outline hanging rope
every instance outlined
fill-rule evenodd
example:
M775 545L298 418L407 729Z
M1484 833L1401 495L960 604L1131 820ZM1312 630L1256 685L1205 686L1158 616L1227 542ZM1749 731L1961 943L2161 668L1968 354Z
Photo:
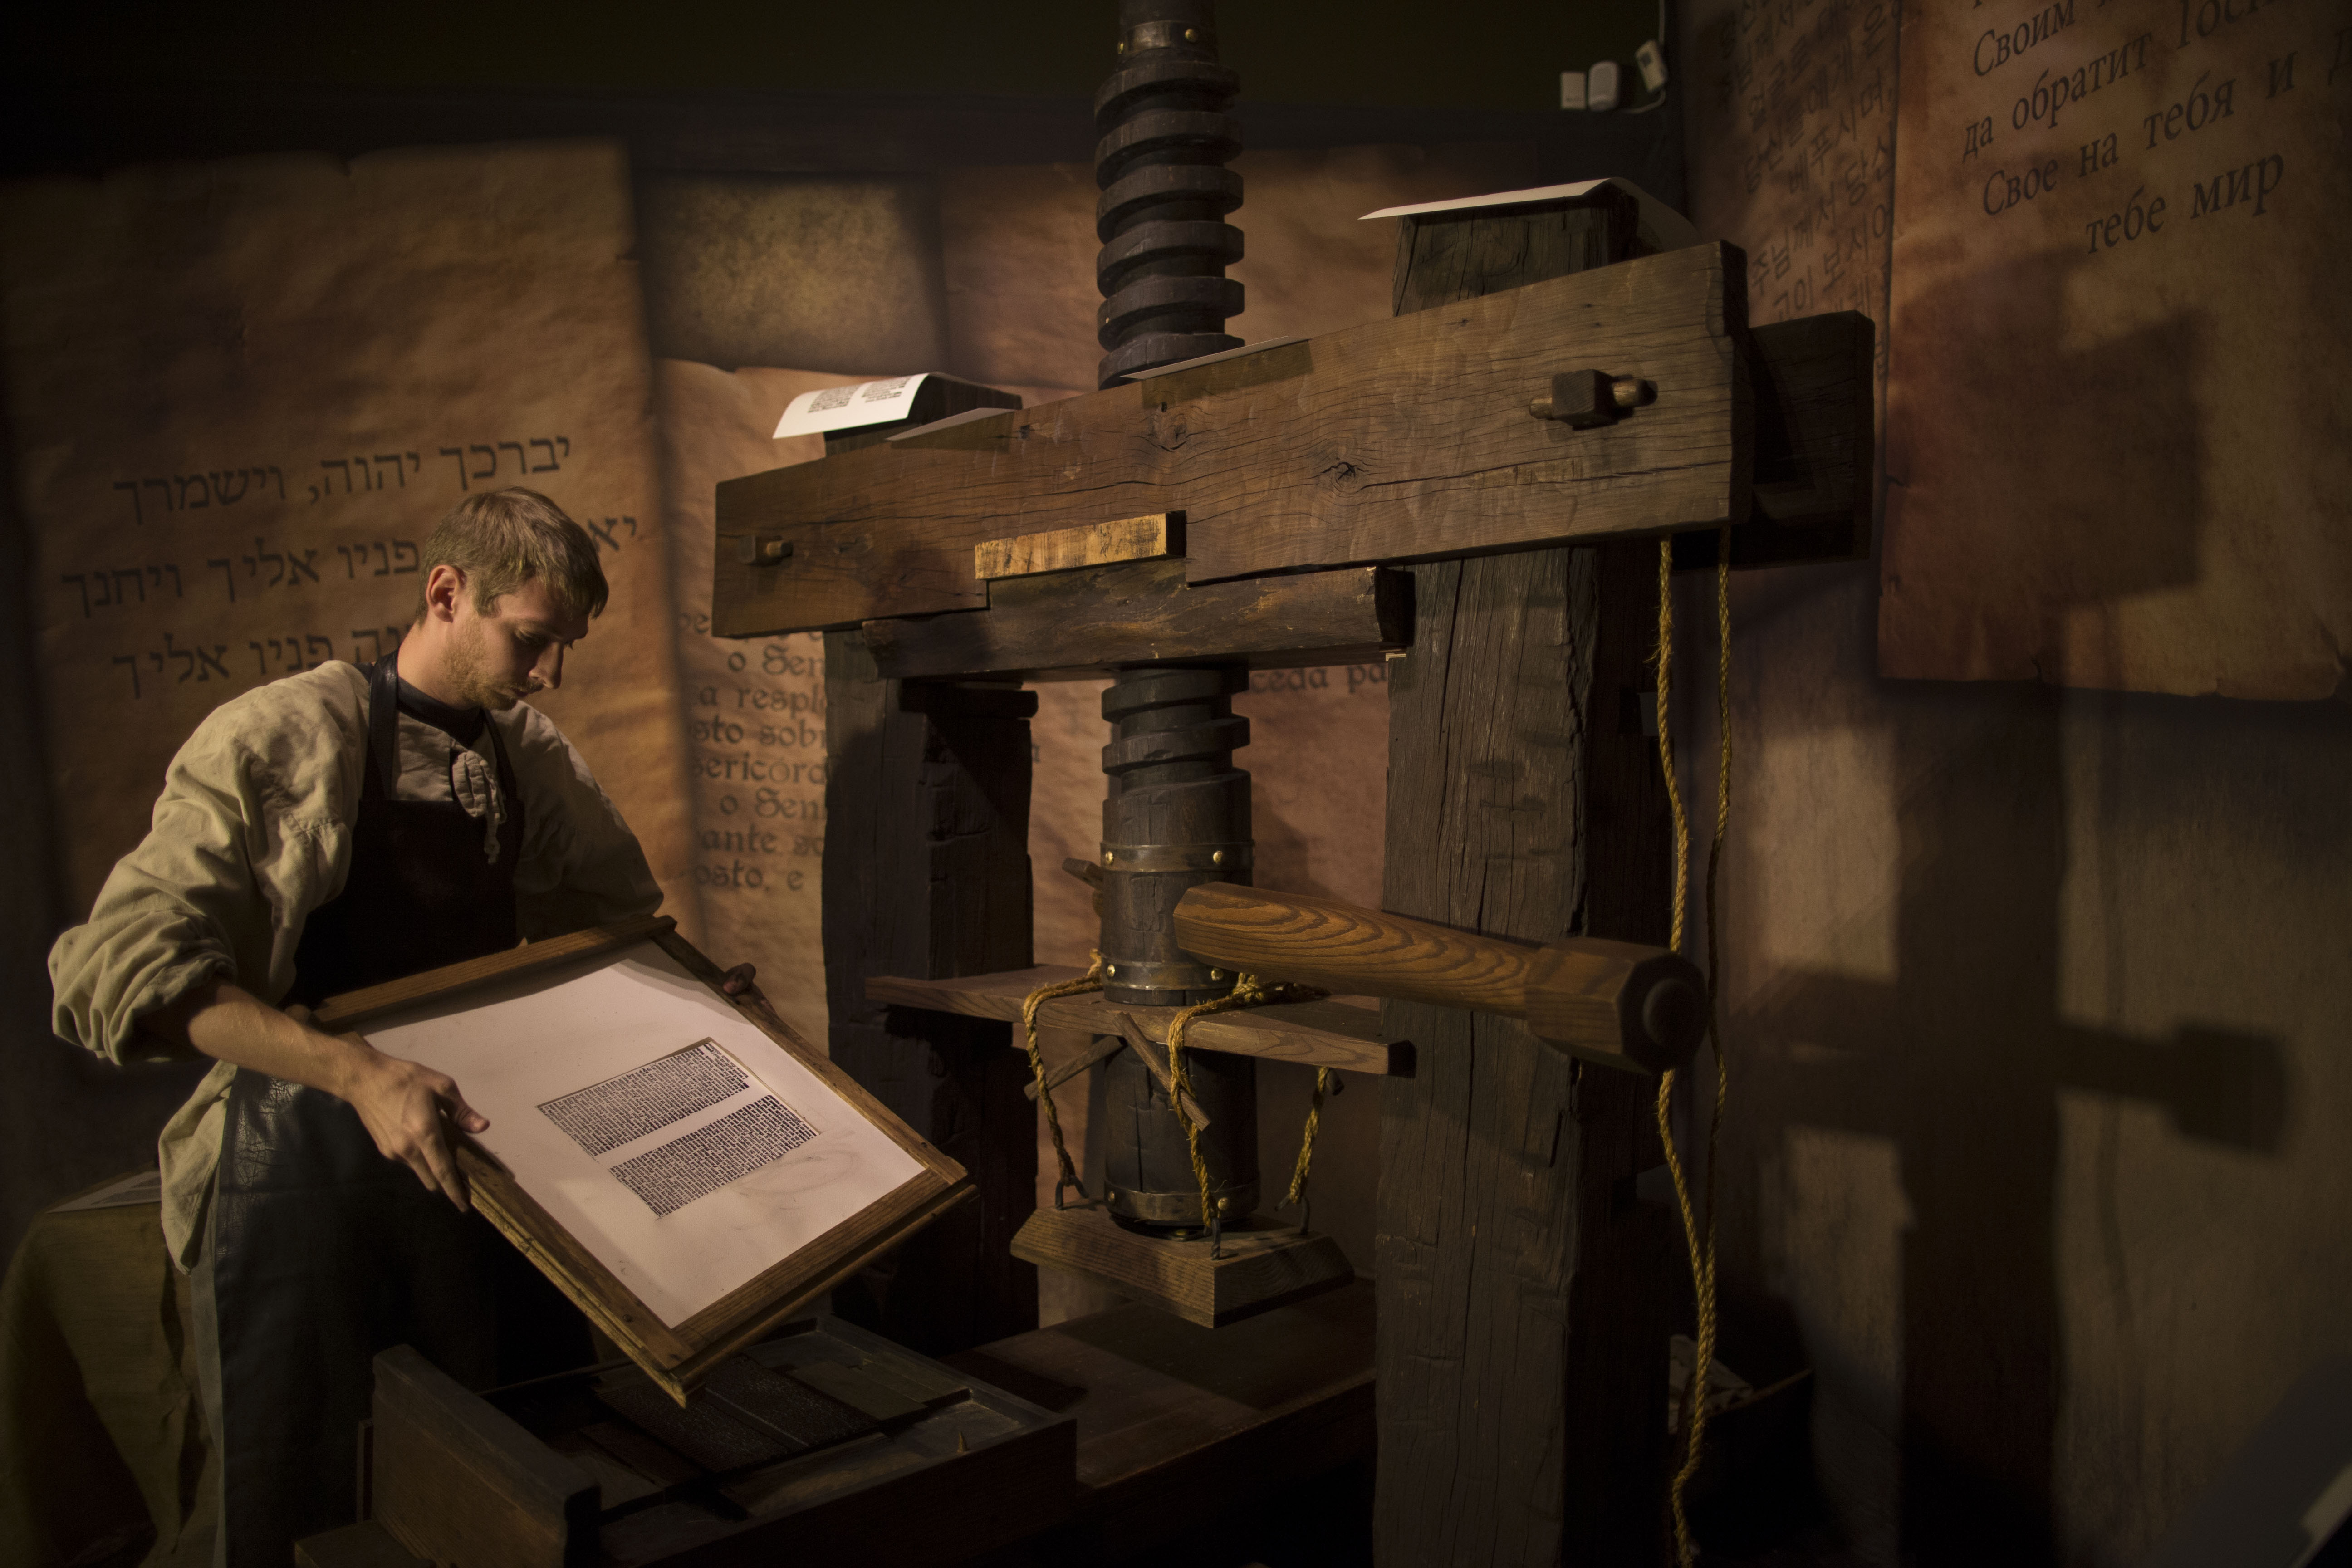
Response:
M1307 1211L1305 1202L1315 1141L1319 1125L1319 1113L1332 1081L1332 1068L1318 1066L1305 1122L1301 1146L1284 1204L1300 1208L1302 1231L1307 1228Z
M1242 973L1231 994L1181 1009L1171 1021L1167 1039L1169 1079L1180 1092L1171 1095L1172 1108L1185 1130L1189 1152L1200 1194L1203 1226L1211 1232L1213 1258L1222 1256L1222 1216L1210 1193L1210 1178L1200 1143L1201 1128L1184 1109L1184 1099L1193 1093L1183 1060L1183 1038L1194 1018L1213 1014L1278 1004L1316 1000L1329 994L1320 988L1290 983L1262 983L1254 975ZM1318 1090L1308 1116L1306 1139L1294 1184L1294 1193L1302 1190L1323 1089L1323 1073L1318 1071Z
M1045 1072L1039 1043L1036 1018L1041 1006L1051 999L1102 989L1103 959L1099 950L1090 952L1090 966L1084 975L1070 981L1047 984L1030 993L1024 1000L1022 1015L1025 1049L1037 1089L1037 1099L1043 1105L1057 1162L1055 1205L1057 1211L1064 1206L1063 1195L1066 1189L1075 1190L1084 1198L1083 1185L1067 1152L1055 1101L1045 1081Z
M1696 1552L1686 1518L1685 1493L1699 1467L1707 1416L1706 1390L1717 1331L1716 1280L1716 1186L1717 1142L1727 1093L1718 1010L1720 960L1717 940L1717 887L1728 822L1732 763L1729 699L1730 625L1728 601L1730 530L1718 532L1717 555L1717 683L1719 745L1717 811L1706 877L1707 956L1707 1039L1715 1056L1716 1089L1708 1131L1704 1227L1695 1211L1689 1183L1673 1132L1670 1112L1675 1073L1663 1073L1655 1104L1656 1121L1690 1256L1697 1320L1696 1363L1684 1397L1685 1451L1670 1485L1670 1505L1677 1559L1683 1568L1694 1568ZM1676 773L1670 726L1670 693L1674 626L1670 586L1672 540L1661 540L1659 564L1659 622L1656 663L1657 738L1674 827L1675 847L1670 945L1679 951L1685 932L1688 879L1688 826Z

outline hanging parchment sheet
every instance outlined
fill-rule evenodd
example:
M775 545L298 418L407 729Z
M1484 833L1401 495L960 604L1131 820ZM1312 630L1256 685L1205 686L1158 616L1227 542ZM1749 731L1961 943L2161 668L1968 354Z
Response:
M1879 654L1884 675L1936 679L1998 679L2168 693L2308 700L2345 691L2352 604L2352 298L2342 285L2346 200L2352 180L2352 5L2344 0L2033 0L1906 8L1903 23Z
M590 531L613 591L609 605L566 663L564 689L537 700L579 748L640 838L674 902L690 891L682 742L650 428L650 388L624 150L608 142L394 151L350 159L299 154L121 169L100 180L54 177L0 185L0 352L19 502L31 542L28 608L38 654L56 826L70 899L86 906L114 860L139 839L173 752L213 708L260 684L335 659L364 664L393 651L417 608L421 549L437 521L467 494L517 484L546 492Z

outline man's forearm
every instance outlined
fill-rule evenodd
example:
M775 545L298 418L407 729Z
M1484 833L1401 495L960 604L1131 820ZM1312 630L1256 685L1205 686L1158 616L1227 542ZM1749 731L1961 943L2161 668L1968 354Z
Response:
M427 1188L441 1190L461 1210L467 1206L467 1184L451 1154L444 1117L466 1133L486 1131L489 1123L466 1104L455 1082L436 1070L383 1054L357 1036L329 1036L226 981L214 981L142 1021L145 1028L210 1057L334 1095L351 1105L382 1154L407 1164Z
M206 1056L351 1100L376 1052L358 1040L328 1035L268 1005L229 981L217 980L197 986L179 1001L142 1019L142 1027L175 1044L184 1044Z

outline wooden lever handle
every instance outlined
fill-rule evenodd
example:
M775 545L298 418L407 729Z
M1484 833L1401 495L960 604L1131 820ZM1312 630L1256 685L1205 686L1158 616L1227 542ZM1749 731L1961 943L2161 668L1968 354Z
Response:
M1694 964L1665 949L1596 939L1571 939L1539 947L1454 930L1336 900L1212 882L1188 889L1173 911L1179 945L1194 959L1270 978L1307 983L1339 991L1475 1009L1528 1019L1532 1033L1593 1060L1654 1073L1687 1063L1705 1029L1704 986Z
M1174 920L1180 948L1199 961L1273 978L1307 983L1345 993L1379 995L1523 1016L1527 970L1538 951L1532 946L1453 930L1339 901L1220 882L1188 889L1176 907Z

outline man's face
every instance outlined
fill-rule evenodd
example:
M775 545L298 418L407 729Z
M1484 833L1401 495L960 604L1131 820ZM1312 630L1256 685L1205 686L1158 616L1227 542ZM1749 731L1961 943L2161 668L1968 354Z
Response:
M544 579L535 577L491 603L487 611L476 609L469 588L460 588L452 605L451 670L467 703L502 712L533 693L560 687L565 650L589 632L587 616L564 611Z

